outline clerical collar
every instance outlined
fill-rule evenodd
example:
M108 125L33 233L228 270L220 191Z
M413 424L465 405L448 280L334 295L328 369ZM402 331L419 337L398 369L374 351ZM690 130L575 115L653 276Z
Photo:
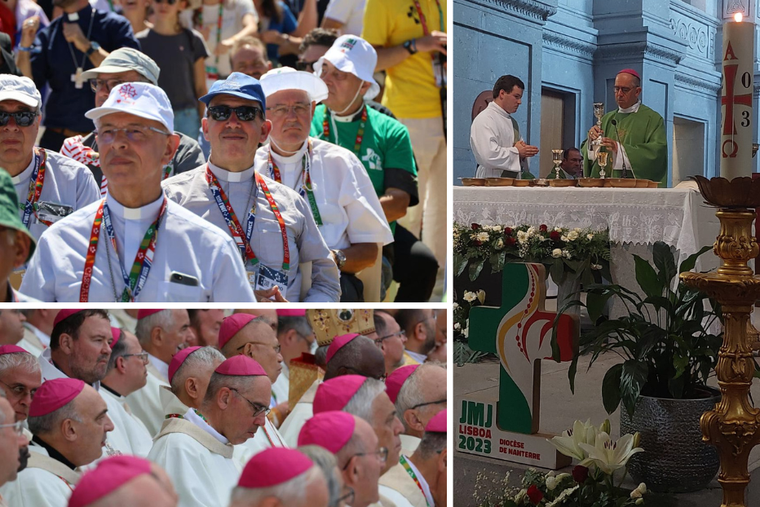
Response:
M149 353L148 352L149 361L158 371L163 377L163 378L168 379L169 365L156 357Z
M77 467L63 456L63 455L54 448L45 442L36 435L33 435L32 441L46 450L49 455L49 457L58 461L70 468L72 470L76 470Z
M34 153L30 161L29 165L21 172L15 176L11 176L11 180L14 185L21 184L19 183L26 182L31 176L35 163L35 158Z
M228 444L229 440L217 431L211 426L201 417L197 413L196 415L195 409L191 408L185 413L184 418L209 434L223 444Z
M79 19L89 19L89 16L94 14L94 10L91 5L88 4L80 10L74 13L63 14L67 22L75 22ZM70 19L73 17L75 19Z
M279 163L287 164L290 163L300 162L302 158L308 147L308 138L294 155L284 156L277 153L272 149L272 145L271 142L269 148L273 158Z
M254 172L254 166L252 165L247 169L241 172L233 172L220 168L209 161L208 166L217 179L221 181L226 181L231 183L248 181L252 179Z
M105 384L101 382L101 386L106 390L118 398L122 398L123 396L119 393Z
M138 208L129 208L121 204L113 197L109 193L106 198L106 202L108 206L111 216L129 220L154 219L158 216L158 214L164 199L163 191L157 200Z
M618 112L623 114L632 113L636 113L641 105L641 101L638 101L633 105L628 108L623 108L619 107Z

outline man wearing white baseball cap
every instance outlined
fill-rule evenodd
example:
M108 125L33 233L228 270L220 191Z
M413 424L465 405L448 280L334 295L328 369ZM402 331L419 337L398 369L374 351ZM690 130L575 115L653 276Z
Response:
M272 123L269 145L257 150L257 171L298 191L309 204L313 216L341 272L341 301L363 301L363 284L354 274L375 264L378 254L378 243L384 245L393 241L393 237L371 181L357 157L345 148L309 136L314 102L324 100L328 95L326 84L315 75L287 68L279 68L265 74L261 80L267 103L267 117Z
M51 225L66 216L98 199L98 190L94 179L86 167L55 152L34 146L40 125L41 95L30 78L0 74L0 166L10 174L20 203L20 215L24 224L36 239Z
M166 198L160 186L163 169L175 153L179 140L173 132L173 115L169 99L159 87L147 83L124 83L113 89L103 106L86 112L87 117L95 121L102 169L109 182L108 192L105 198L75 213L51 227L41 238L22 286L39 299L46 301L122 301L255 301L252 290L245 280L245 270L233 241L227 234Z
M312 135L351 150L360 159L370 177L394 236L394 243L386 247L383 252L387 263L393 266L393 278L401 283L395 301L427 301L432 294L438 269L438 263L429 248L395 221L407 214L407 207L418 205L417 175L410 137L407 128L395 119L370 107L365 102L378 95L379 87L373 77L377 56L375 49L362 38L352 35L343 35L336 40L333 45L314 65L315 74L321 77L328 89L328 97L316 108L312 122Z

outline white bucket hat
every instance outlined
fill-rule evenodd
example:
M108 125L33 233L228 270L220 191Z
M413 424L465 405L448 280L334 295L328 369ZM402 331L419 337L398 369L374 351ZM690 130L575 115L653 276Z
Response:
M0 74L0 102L10 100L14 100L22 103L30 107L39 108L41 104L41 96L34 83L30 78L24 77L18 77L14 75L6 74Z
M122 112L162 123L170 133L174 133L174 116L170 101L165 92L157 86L147 83L135 82L133 83L123 83L112 89L108 98L102 106L88 111L84 114L89 119L94 120L109 114Z
M295 89L304 91L308 93L312 102L319 102L328 97L328 90L326 85L320 78L313 74L287 67L281 67L269 71L260 77L260 83L267 98L278 91Z
M354 35L343 35L336 39L332 46L313 66L315 75L320 75L324 60L330 61L339 71L351 73L363 81L371 83L370 87L363 97L369 101L380 93L380 87L373 76L377 62L377 52L366 40Z

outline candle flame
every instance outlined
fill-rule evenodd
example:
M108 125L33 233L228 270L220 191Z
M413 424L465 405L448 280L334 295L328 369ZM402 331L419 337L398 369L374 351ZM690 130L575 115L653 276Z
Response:
M737 22L742 22L743 18L743 14L740 12L736 12L734 15L734 20Z

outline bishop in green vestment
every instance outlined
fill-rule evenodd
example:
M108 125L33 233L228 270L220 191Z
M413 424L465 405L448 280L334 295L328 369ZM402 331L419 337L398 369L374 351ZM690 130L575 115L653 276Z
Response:
M589 141L602 135L602 149L611 153L605 170L607 177L623 177L623 168L626 168L626 177L658 181L662 187L667 185L668 150L666 131L663 118L657 112L640 103L640 75L633 69L623 69L616 77L614 90L618 109L603 115L601 129L595 125L589 131ZM596 160L596 150L591 149L587 140L581 148L584 159L584 176L599 177L600 167Z

